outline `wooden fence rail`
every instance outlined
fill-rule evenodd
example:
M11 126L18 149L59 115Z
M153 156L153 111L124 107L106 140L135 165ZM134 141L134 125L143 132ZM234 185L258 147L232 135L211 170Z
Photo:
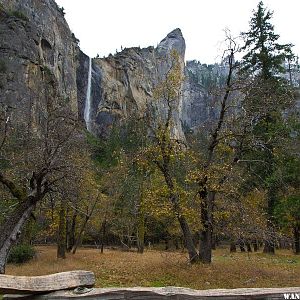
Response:
M12 294L4 295L3 299L53 300L64 299L115 300L197 300L201 300L206 299L211 300L215 299L226 300L234 300L255 299L264 300L295 299L300 299L300 287L274 288L250 288L228 289L195 290L186 288L174 287L149 288L145 287L121 288L91 288L95 282L95 278L93 272L83 271L72 271L43 276L32 277L0 275L0 293L16 293Z
M90 287L94 286L95 282L95 277L93 272L77 270L77 271L62 272L54 274L42 276L32 276L34 277L24 276L0 275L0 294L5 294L28 293L32 294L37 293L43 293L61 290L70 289L78 287Z
M300 287L286 288L252 288L230 289L195 290L175 287L151 288L137 288L99 288L89 289L85 294L79 294L73 291L59 291L41 295L7 295L2 299L43 300L72 299L107 300L165 300L211 300L215 299L226 300L241 300L248 299L265 300L300 299Z

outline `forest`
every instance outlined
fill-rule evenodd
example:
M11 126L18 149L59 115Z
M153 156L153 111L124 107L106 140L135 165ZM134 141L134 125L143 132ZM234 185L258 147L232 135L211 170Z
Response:
M225 30L224 51L219 65L206 65L199 62L189 63L199 65L199 72L183 71L185 63L175 49L169 52L166 72L154 87L142 113L134 109L125 117L117 118L107 127L105 135L94 134L72 106L69 98L62 95L54 72L46 64L40 67L39 96L32 93L26 107L12 102L5 94L10 72L5 59L0 58L0 206L0 273L34 275L80 268L93 269L97 263L113 275L108 275L103 271L96 271L96 285L101 286L149 286L181 285L199 289L246 286L300 286L300 177L299 110L300 66L292 44L281 44L272 24L272 13L261 1L253 12L248 29L237 38L232 36L229 30ZM213 113L207 122L194 125L182 124L183 135L176 130L184 81L187 75L206 90ZM17 19L21 22L27 22L23 14L9 13L2 4L0 10L0 22ZM248 279L228 279L224 268L233 274L254 272ZM43 49L51 49L49 45L42 42ZM43 103L33 100L43 97Z

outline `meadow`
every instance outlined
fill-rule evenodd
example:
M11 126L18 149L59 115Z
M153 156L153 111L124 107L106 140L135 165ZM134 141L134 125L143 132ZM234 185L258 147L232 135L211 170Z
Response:
M94 271L96 278L96 287L119 287L150 286L154 287L167 286L178 286L196 289L235 288L258 287L287 287L300 286L300 256L294 255L289 250L278 250L276 255L267 255L260 253L230 253L228 249L218 249L213 251L213 261L211 265L197 264L193 265L189 264L188 259L184 253L177 251L146 250L143 255L135 252L126 252L118 250L105 249L102 255L98 249L80 248L75 255L68 254L66 259L57 259L55 246L38 246L36 258L27 263L19 265L8 264L5 274L34 276L79 269Z

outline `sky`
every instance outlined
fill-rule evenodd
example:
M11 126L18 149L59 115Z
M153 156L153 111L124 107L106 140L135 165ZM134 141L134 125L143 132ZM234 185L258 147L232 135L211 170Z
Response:
M126 0L56 0L57 4L65 10L65 17L72 31L80 41L80 46L83 52L92 57L98 54L103 57L121 50L121 48L138 46L142 47L155 46L170 32L177 27L181 29L186 42L186 60L198 60L202 63L212 63L220 61L223 51L225 34L224 29L229 28L233 36L238 36L241 31L247 31L252 13L260 0ZM293 49L295 54L300 54L300 23L299 25L300 0L264 0L265 6L273 12L272 23L275 27L275 33L280 35L280 43L291 43L295 45Z

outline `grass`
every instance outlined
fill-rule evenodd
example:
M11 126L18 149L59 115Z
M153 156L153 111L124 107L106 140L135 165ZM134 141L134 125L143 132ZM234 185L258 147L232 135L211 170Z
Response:
M287 287L300 286L300 257L292 254L288 251L277 251L276 255L265 255L261 253L240 253L230 254L227 249L219 249L214 252L214 262L210 265L188 265L186 256L182 252L147 251L142 255L137 253L106 250L103 255L97 249L79 249L75 255L69 254L65 260L56 259L56 248L51 246L37 247L37 257L29 262L21 265L8 264L6 274L21 275L41 275L64 271L79 269L90 270L96 274L96 287L113 287L152 286L156 287L163 286L180 286L199 289L254 287Z

